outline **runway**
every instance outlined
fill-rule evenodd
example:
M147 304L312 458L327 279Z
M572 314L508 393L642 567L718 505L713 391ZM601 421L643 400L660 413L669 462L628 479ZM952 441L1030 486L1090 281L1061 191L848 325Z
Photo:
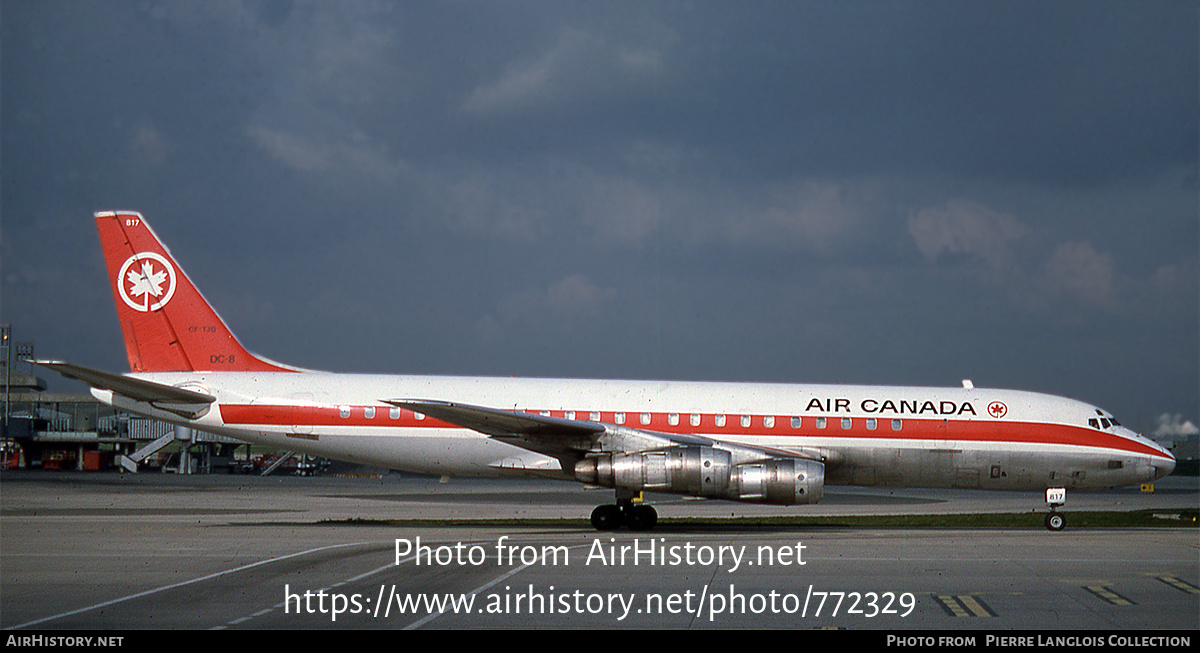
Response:
M1039 495L829 487L822 505L790 508L679 500L656 503L665 523L650 533L596 533L581 522L592 506L611 497L570 484L532 481L452 480L397 476L328 479L5 472L0 477L0 563L3 569L0 621L5 629L192 629L613 628L799 628L985 630L1056 629L1086 630L1197 629L1200 625L1200 544L1196 528L1110 529L915 529L745 526L718 522L689 523L687 518L756 514L868 514L1043 510ZM1152 495L1126 490L1069 495L1068 511L1196 508L1196 478L1167 478Z

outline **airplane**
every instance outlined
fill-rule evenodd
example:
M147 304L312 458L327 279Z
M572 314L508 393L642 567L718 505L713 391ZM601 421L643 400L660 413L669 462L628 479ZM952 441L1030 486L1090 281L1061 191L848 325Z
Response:
M137 414L253 443L330 458L440 476L531 476L570 480L615 490L615 502L595 507L590 521L597 530L654 528L658 512L643 499L646 491L764 504L795 505L818 503L827 485L1047 490L1046 528L1061 531L1066 520L1055 508L1065 502L1065 489L1105 488L1150 482L1172 473L1176 460L1165 448L1119 424L1110 412L1077 400L1026 391L977 388L967 380L959 387L915 387L339 374L298 369L249 353L195 287L139 212L105 211L94 214L132 373L120 375L59 361L34 362L89 385L99 401Z

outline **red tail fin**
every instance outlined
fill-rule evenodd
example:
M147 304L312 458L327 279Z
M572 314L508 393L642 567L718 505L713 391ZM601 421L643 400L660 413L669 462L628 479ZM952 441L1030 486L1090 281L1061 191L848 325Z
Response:
M169 252L138 212L100 212L95 215L129 359L131 371L138 372L183 371L292 371L256 357L246 351L176 263Z

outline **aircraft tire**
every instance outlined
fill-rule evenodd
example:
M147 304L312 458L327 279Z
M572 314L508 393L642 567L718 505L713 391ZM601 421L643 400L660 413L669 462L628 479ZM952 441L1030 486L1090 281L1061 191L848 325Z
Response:
M592 512L590 520L594 528L599 531L616 530L621 526L624 521L624 516L620 507L614 504L605 504L596 507Z
M1045 522L1045 527L1051 531L1062 531L1065 527L1065 518L1062 514L1055 511L1052 511L1046 515Z
M625 523L631 530L638 531L647 531L653 529L657 521L657 512L652 506L644 505L635 505L626 509L625 514Z

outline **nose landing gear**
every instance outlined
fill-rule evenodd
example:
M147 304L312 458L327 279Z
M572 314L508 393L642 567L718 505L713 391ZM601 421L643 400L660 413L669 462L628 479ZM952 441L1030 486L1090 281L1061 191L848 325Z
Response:
M1065 527L1065 519L1063 515L1057 512L1052 509L1045 517L1045 527L1051 531L1062 531Z
M1047 488L1046 493L1046 502L1050 507L1050 511L1046 516L1044 522L1046 528L1051 531L1062 531L1065 527L1065 518L1063 514L1056 511L1056 508L1065 505L1066 497L1066 488Z

